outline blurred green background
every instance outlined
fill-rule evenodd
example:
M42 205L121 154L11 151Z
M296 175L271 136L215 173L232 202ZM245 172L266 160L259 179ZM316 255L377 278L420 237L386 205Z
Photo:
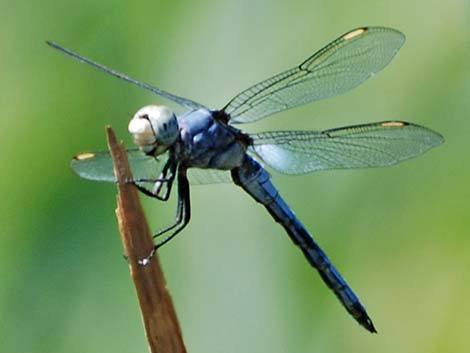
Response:
M111 123L120 138L131 144L127 131L128 120L141 105L167 102L152 94L80 64L46 46L44 40L52 39L110 67L215 108L222 107L234 94L271 75L293 66L344 32L362 25L390 26L406 33L407 43L384 72L350 93L283 113L244 129L251 132L272 129L320 129L388 119L408 120L442 132L447 143L417 159L386 169L325 172L293 178L273 173L276 185L358 294L380 333L372 336L353 321L268 213L234 185L195 186L192 190L193 218L186 231L159 252L189 352L453 352L470 352L470 239L470 192L469 139L470 133L469 2L462 0L440 1L243 1L79 1L10 2L0 1L0 71L1 194L2 199L0 251L0 352L147 352L135 294L122 253L115 218L115 186L79 180L67 167L72 156L80 151L105 148L104 126ZM145 199L145 207L153 229L171 222L175 209L174 198L167 204Z

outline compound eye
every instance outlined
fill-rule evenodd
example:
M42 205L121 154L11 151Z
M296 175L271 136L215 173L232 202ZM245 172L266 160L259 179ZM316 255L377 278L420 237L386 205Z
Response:
M157 149L160 154L173 144L177 139L179 132L177 119L174 113L168 108L164 106L150 105L139 109L131 120L128 128L129 132L133 135L135 143L145 152L149 152Z
M151 114L149 114L149 120L152 126L156 136L158 144L167 147L171 146L175 142L177 138L179 133L179 129L177 119L174 113L168 108L164 106L154 106L156 109L152 109Z

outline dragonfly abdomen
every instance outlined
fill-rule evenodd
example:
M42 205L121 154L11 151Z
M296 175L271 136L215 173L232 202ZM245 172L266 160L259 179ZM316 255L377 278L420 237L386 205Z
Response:
M301 249L308 261L319 273L323 280L327 285L335 294L346 309L356 320L360 324L371 332L376 332L375 328L365 309L353 291L348 285L337 269L334 267L329 259L284 200L282 198L270 179L268 172L255 160L247 155L242 167L232 170L232 177L235 183L240 186L254 198L258 202L264 205L275 221L281 224L288 234L293 242Z

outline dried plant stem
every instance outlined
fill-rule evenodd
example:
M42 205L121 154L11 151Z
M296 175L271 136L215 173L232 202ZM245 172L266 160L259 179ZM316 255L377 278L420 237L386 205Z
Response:
M150 231L141 206L136 188L125 180L132 179L127 157L123 144L117 142L116 137L111 127L106 127L109 148L113 158L115 174L118 182L118 192L116 212L124 250L128 258L131 276L134 283L141 310L150 352L155 353L185 353L186 350L182 339L182 335L170 295L167 289L165 279L156 253L150 264L146 266L139 265L138 260L147 257L153 248L153 243Z

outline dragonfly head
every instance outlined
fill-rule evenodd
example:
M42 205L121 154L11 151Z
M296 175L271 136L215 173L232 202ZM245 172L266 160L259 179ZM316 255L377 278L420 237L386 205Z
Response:
M130 121L128 128L129 132L133 135L134 141L141 150L146 153L154 153L157 155L166 151L177 139L179 133L179 129L177 119L174 113L168 108L164 106L148 105L138 110Z

